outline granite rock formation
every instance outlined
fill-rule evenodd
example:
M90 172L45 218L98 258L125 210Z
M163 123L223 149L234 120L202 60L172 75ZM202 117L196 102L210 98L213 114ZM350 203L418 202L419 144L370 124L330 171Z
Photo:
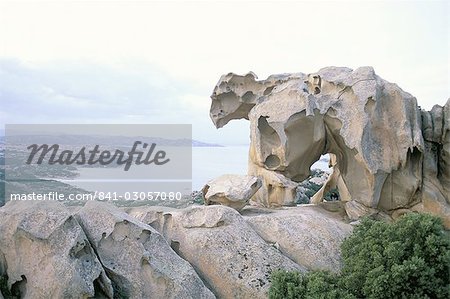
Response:
M352 227L343 221L343 213L331 213L318 206L303 206L274 210L247 206L240 213L233 209L222 205L197 206L181 209L154 206L119 208L104 202L88 202L84 207L70 208L56 202L8 202L0 211L0 277L7 285L0 284L0 291L5 295L13 293L22 298L44 299L53 298L267 298L271 272L277 269L304 271L311 269L324 269L340 271L340 254L338 248L343 239L351 233Z
M7 289L21 298L183 298L216 298L213 294L203 283L191 265L178 256L170 247L162 236L152 228L140 222L113 206L105 203L91 202L74 214L67 208L58 202L8 202L0 211L0 252L3 260L1 270L3 279L7 278Z
M97 292L109 297L113 297L113 287L85 233L73 215L62 205L45 202L10 202L0 210L0 254L3 258L2 274L8 276L7 287L12 290L22 298L82 298L93 297Z
M341 200L345 201L347 214L352 219L380 211L392 216L399 215L399 211L416 210L426 211L440 216L444 219L446 226L450 228L449 134L450 114L449 101L444 107L436 106L430 112L422 111L414 97L397 86L379 77L371 67L362 67L355 70L339 67L326 67L313 74L296 73L271 76L267 79L258 81L253 73L241 76L230 73L220 79L213 92L210 116L216 127L220 128L233 119L244 118L249 119L251 139L248 174L260 177L264 184L251 200L268 207L277 206L289 203L289 195L285 194L289 188L289 181L300 182L309 176L311 165L324 154L331 153L334 171L323 190L314 198L315 203L322 200L325 189L338 187ZM279 180L281 175L285 183L281 188L273 188L273 183Z
M112 205L99 202L88 202L75 216L85 232L91 245L95 250L105 270L112 282L115 292L126 298L214 298L213 294L205 286L191 265L176 254L163 237L153 228L139 221Z
M309 269L313 269L328 270L334 272L339 272L341 265L340 246L344 239L350 235L352 231L351 225L344 223L338 213L332 213L324 211L320 206L309 206L300 210L294 207L273 210L273 213L262 213L256 216L251 214L247 216L244 212L244 217L250 225L265 241L276 245L279 250L295 262Z
M236 210L224 206L214 205L212 206L194 207L182 210L162 210L158 207L140 208L133 209L127 212L141 221L154 227L161 232L179 255L191 263L219 298L262 298L266 297L270 285L269 280L272 271L280 268L290 270L295 270L304 272L306 268L295 263L261 238L250 226Z

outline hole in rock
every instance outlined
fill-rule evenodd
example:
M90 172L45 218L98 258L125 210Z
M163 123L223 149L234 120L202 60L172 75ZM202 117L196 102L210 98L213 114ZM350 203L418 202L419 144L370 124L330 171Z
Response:
M307 204L311 203L311 199L323 186L327 182L329 177L332 173L332 168L330 168L330 156L327 154L321 156L316 162L311 165L310 170L310 174L308 178L300 182L297 188L296 193L296 204ZM332 185L327 187L323 190L322 199L328 202L331 201L337 201L340 199L338 187L334 185Z
M26 275L21 275L21 279L22 278L20 281L16 281L11 287L11 293L13 297L22 298L24 298L26 295L26 286L27 280L25 276Z
M273 127L270 126L266 118L268 117L261 116L258 120L258 129L260 133L261 137L260 138L261 142L260 147L261 145L261 152L263 156L269 155L271 154L273 149L277 148L281 145L281 141L279 136Z
M272 87L268 87L264 90L263 95L267 95L271 93L275 86L270 86Z
M269 169L273 169L278 167L279 166L281 161L280 160L278 156L274 155L269 155L266 159L264 163Z
M340 199L339 191L337 187L331 189L325 194L324 195L324 200L329 201L339 201Z
M252 91L248 91L242 96L242 100L245 102L251 102L256 98L255 93L254 95Z
M179 252L180 242L172 240L171 239L171 243L170 245L173 250L178 254L179 254Z
M86 240L82 241L84 242L77 242L76 246L73 247L70 252L73 257L79 259L80 259L85 256L89 256L92 254L90 249L90 245L88 241Z
M148 230L143 230L137 239L138 240L143 244L149 240L151 235L151 232Z
M101 277L99 276L98 278L94 280L93 284L94 288L94 297L88 297L91 298L109 298L107 294L104 292L105 288L102 281Z

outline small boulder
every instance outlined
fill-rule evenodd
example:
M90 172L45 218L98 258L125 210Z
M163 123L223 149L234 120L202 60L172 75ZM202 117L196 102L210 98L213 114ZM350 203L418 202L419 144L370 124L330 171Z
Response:
M239 211L245 206L247 205L250 199L258 190L261 187L262 183L258 177L246 175L236 175L226 174L210 181L203 187L202 192L205 199L205 205L219 204L231 207Z

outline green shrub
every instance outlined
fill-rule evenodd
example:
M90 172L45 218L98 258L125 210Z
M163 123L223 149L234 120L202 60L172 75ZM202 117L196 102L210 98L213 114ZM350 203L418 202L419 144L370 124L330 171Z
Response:
M269 293L269 298L276 299L294 299L298 298L325 299L357 299L355 297L339 286L339 277L335 274L325 271L312 271L303 275L298 272L289 272L280 270L274 272L271 277L272 283Z
M339 194L339 190L337 188L333 188L324 195L324 199L327 201L334 201L339 200L340 196Z
M275 271L272 276L272 284L269 293L269 298L441 298L450 298L449 270L450 262L450 241L448 235L444 230L441 219L426 214L410 213L391 224L369 219L363 219L360 225L356 227L352 235L344 241L341 247L342 251L343 267L340 276L322 271L311 271L304 275L295 272Z
M281 270L273 272L271 276L271 281L272 283L269 292L269 298L278 299L285 299L304 298L306 295L306 291L305 287L304 278L299 272L289 272Z
M354 232L341 246L344 264L341 282L343 286L358 297L379 298L449 298L449 286L450 244L448 236L444 230L441 219L427 214L409 213L392 224L368 219L364 219L360 225L356 227Z
M323 185L319 185L313 182L308 182L308 186L307 187L309 188L305 193L308 198L310 198L314 196L320 189L322 186Z

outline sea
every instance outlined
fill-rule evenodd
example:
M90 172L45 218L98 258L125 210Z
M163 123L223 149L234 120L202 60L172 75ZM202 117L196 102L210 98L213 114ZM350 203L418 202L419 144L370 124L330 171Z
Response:
M192 190L201 190L206 183L211 180L224 174L238 174L243 175L247 174L248 160L248 146L225 146L223 147L193 147L192 152ZM79 168L79 176L74 180L63 180L67 183L87 190L91 189L91 183L85 178L92 178L92 173L100 170L97 169L88 168ZM320 169L327 172L331 172L328 166L328 156L322 156L321 159L314 164L310 169ZM120 168L116 171L122 171Z

